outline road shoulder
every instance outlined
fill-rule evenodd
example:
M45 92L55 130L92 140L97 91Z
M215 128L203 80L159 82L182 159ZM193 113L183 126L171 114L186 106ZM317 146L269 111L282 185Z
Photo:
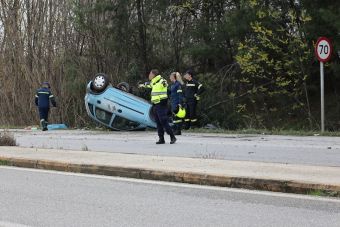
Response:
M141 179L145 179L216 186L262 190L280 192L284 192L304 194L316 191L326 192L334 196L340 196L340 167L332 167L258 162L205 159L174 157L166 157L146 155L126 154L102 152L93 152L66 150L59 150L28 148L9 147L0 147L0 163L4 165L31 168L102 175L126 177Z

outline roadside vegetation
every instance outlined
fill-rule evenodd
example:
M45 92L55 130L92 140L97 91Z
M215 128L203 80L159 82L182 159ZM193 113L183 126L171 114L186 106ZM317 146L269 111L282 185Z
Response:
M324 190L314 190L309 192L308 191L307 195L315 196L324 197L340 197L340 192L335 192Z
M313 53L315 42L320 35L332 38L335 49L332 61L325 66L326 116L326 130L337 132L340 128L340 60L338 51L340 50L340 2L332 0L278 0L270 1L248 0L183 0L177 1L115 0L49 0L45 1L3 0L0 4L0 100L1 111L0 125L32 125L39 122L34 100L35 89L44 81L49 81L59 104L57 109L52 109L50 122L65 123L73 127L91 127L91 120L87 117L83 100L87 82L98 72L106 73L114 84L125 80L131 85L133 92L144 97L149 95L138 92L135 86L137 82L147 80L146 74L152 68L158 68L166 78L173 71L183 72L191 67L206 88L200 104L201 125L212 124L222 129L239 130L245 128L274 130L279 129L311 132L318 131L320 126L319 65Z
M17 146L16 140L13 135L13 134L6 130L2 132L0 132L0 146Z

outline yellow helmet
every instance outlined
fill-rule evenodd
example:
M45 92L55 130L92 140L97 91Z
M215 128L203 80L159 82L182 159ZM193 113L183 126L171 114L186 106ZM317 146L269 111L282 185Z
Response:
M177 117L180 118L184 118L186 114L186 111L184 107L180 106L179 105L178 112L176 114Z

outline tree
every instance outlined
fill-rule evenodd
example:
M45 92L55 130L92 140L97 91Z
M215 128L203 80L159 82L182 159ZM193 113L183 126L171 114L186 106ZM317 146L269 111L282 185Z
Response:
M248 89L249 94L249 102L243 111L247 112L251 111L257 116L262 116L261 123L266 119L272 122L271 126L277 121L281 121L281 119L289 119L289 116L296 116L301 113L305 115L307 120L311 116L308 98L308 93L305 92L305 82L309 76L307 68L312 58L312 50L307 44L303 35L299 34L299 29L296 18L297 16L296 12L290 5L273 3L261 3L254 1L250 1L249 7L256 11L257 19L251 23L252 34L251 32L244 41L239 44L239 51L236 58L242 69L242 76L239 80L242 85ZM301 23L306 23L312 19L304 10L300 16Z

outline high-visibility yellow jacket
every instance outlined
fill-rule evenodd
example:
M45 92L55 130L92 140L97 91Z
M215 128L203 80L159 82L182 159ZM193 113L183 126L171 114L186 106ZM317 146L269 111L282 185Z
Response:
M168 85L166 80L160 75L158 75L151 80L149 84L145 84L145 87L153 89L151 91L151 101L153 104L157 104L164 100L168 98L167 91L167 89Z

